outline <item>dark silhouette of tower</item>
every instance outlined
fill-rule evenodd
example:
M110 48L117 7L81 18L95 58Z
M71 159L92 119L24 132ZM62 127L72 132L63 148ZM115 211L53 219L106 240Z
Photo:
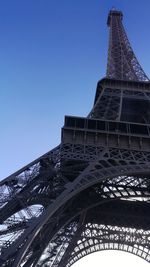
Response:
M0 185L0 246L1 250L0 267L68 267L87 254L97 251L111 249L127 251L137 255L150 262L150 84L148 79L138 62L130 45L122 23L122 11L111 10L108 16L108 25L110 30L108 60L106 77L99 81L97 85L96 94L93 108L87 117L80 117L66 116L62 132L61 142L59 146L2 181Z

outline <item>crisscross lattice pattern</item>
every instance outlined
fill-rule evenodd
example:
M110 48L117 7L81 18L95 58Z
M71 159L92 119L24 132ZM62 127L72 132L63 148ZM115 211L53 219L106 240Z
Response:
M107 77L110 78L125 80L146 81L148 81L148 78L141 67L132 49L128 39L122 23L122 16L123 18L122 12L116 11L110 11L108 18L108 26L110 27L109 46L108 56L107 73Z

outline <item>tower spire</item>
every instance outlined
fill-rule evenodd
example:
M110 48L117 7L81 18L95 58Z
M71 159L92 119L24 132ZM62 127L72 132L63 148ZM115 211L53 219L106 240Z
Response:
M143 81L147 81L149 80L139 63L132 49L124 28L122 22L123 16L122 12L112 9L109 13L108 17L107 24L110 29L109 38L109 49L108 53L107 72L107 77L116 79L125 80Z

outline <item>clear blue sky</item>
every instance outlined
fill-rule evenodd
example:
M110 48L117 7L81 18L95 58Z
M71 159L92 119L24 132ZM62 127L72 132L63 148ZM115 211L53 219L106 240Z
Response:
M0 154L0 179L5 177L36 158L45 153L55 146L59 144L60 140L61 127L63 124L65 114L73 115L86 116L89 112L93 103L97 81L105 75L108 45L108 31L106 23L108 12L113 6L124 12L124 24L133 48L141 64L150 77L150 55L149 51L150 43L150 18L149 14L150 6L150 1L146 0L134 0L130 1L126 0L75 0L0 0L0 119L1 123Z
M109 10L113 7L123 11L124 15L124 24L133 48L138 58L146 73L150 76L150 55L149 51L150 43L150 0L97 0L0 0L0 120L1 124L0 139L0 178L3 178L45 153L60 143L60 136L65 114L81 116L86 116L89 112L93 103L97 81L105 75L108 45L108 30L106 24L107 17Z

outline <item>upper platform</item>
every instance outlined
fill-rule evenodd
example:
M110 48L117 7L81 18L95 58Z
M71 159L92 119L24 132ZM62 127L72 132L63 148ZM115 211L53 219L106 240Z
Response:
M123 18L123 13L120 11L114 10L110 10L109 15L108 13L107 25L110 26L112 17L113 16L117 17L122 20Z

